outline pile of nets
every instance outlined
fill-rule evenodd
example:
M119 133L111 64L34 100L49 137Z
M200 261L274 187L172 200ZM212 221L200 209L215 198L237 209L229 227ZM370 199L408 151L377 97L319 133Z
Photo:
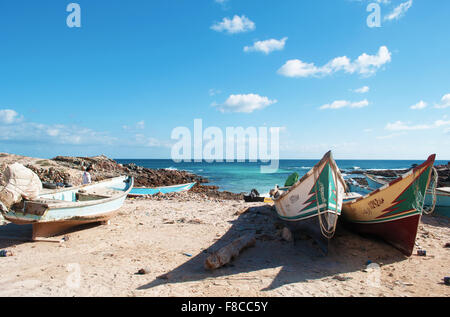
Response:
M19 202L24 199L27 200L31 200L38 197L42 189L42 184L38 176L32 171L21 164L15 163L8 166L4 172L3 176L5 185L0 190L0 207L5 211L9 210L11 206Z

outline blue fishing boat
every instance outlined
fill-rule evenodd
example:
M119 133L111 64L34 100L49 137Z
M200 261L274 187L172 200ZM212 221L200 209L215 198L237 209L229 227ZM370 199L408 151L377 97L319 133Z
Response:
M181 184L177 185L160 187L150 188L134 188L130 191L129 196L132 197L136 196L153 195L160 193L165 194L178 192L182 192L190 190L196 183L195 182L193 183Z
M123 204L128 194L133 187L133 178L129 177L123 176L72 188L66 188L55 190L45 190L34 200L25 200L20 203L13 206L11 211L3 212L4 219L16 224L33 224L33 229L32 240L34 240L39 237L50 237L58 234L72 227L87 223L104 222L108 221Z
M434 212L435 213L441 216L450 217L450 187L442 187L436 189L436 202ZM425 198L425 206L432 206L433 204L433 197L432 193L427 193L426 197Z

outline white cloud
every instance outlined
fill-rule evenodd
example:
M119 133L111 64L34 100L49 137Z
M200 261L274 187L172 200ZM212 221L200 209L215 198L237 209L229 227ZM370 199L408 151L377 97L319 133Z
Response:
M127 131L140 130L145 129L145 122L146 121L142 120L136 123L136 124L131 126L125 125L122 126L123 130Z
M437 120L436 122L435 120L434 126L437 127L445 126L450 125L450 120Z
M422 100L420 101L416 104L411 106L410 109L416 110L420 110L425 108L429 105L424 101Z
M391 21L392 20L397 20L404 16L406 12L410 9L413 3L413 0L409 0L407 1L402 3L396 7L394 9L391 13L385 16L384 19L385 20Z
M5 142L9 143L38 144L66 145L73 146L113 146L117 147L121 146L138 147L171 147L171 142L160 141L152 137L146 137L142 134L135 133L134 138L128 135L121 138L112 136L107 132L96 131L92 129L80 126L60 124L45 124L20 120L14 120L14 118L23 118L14 111L14 116L7 116L9 124L5 125L0 124L0 144ZM145 121L141 120L135 124L131 129L143 129L145 126Z
M1 110L0 111L0 123L9 124L10 124L21 121L22 119L16 111L9 109L3 109Z
M385 129L387 130L394 131L399 131L418 130L426 130L431 128L431 126L423 124L417 125L407 125L409 124L401 121L397 121L393 123L388 123Z
M368 99L367 101L366 99L358 102L352 102L344 100L339 100L335 101L330 104L326 104L320 107L319 109L323 110L328 109L339 109L348 107L349 108L362 108L368 106L369 104Z
M98 132L84 127L63 125L49 125L31 122L21 122L15 124L13 129L9 127L0 126L0 141L29 142L34 142L54 144L73 145L86 145L113 144L117 139L108 135L107 133Z
M277 100L271 100L267 97L261 96L257 94L239 94L235 95L230 95L223 105L218 105L214 103L213 106L218 107L220 111L224 112L228 112L251 113L255 111L263 109L277 102Z
M435 105L435 109L436 108L442 109L450 107L450 94L447 94L442 97L441 102L440 104Z
M393 123L388 123L386 127L385 128L386 130L395 131L407 131L422 130L426 130L438 128L450 125L450 120L437 120L432 124L427 124L411 125L407 123L401 121L397 121Z
M371 89L367 86L363 86L363 87L353 90L354 92L364 94L364 93L368 93L370 90Z
M138 122L137 121L136 127L139 129L144 129L145 127L145 121L143 120Z
M145 135L141 134L136 134L135 137L135 141L138 146L153 148L154 147L169 147L172 145L168 142L163 142L153 137L146 137Z
M213 88L209 90L209 94L210 96L214 96L221 93L221 90L215 89L213 89Z
M253 22L244 15L241 16L235 15L232 20L226 17L220 22L216 23L210 28L216 31L221 32L225 31L230 34L240 33L245 32L251 31L255 29L255 23Z
M319 67L315 66L314 63L306 63L297 59L287 61L278 71L279 74L288 77L308 77L312 76L317 77L329 75L339 71L343 71L350 74L357 73L363 75L372 75L380 68L391 61L391 54L386 46L381 46L376 55L369 55L365 53L361 54L356 60L352 61L347 57L345 56L335 58L323 66Z
M271 52L284 49L286 42L288 38L286 37L285 37L279 40L273 39L271 39L263 41L257 41L252 45L254 46L245 46L244 48L244 52L254 52L252 51L261 52L262 52L266 54L272 53Z
M398 132L400 133L395 133L387 135L379 136L376 137L376 139L380 140L391 139L398 136L405 135L405 132Z

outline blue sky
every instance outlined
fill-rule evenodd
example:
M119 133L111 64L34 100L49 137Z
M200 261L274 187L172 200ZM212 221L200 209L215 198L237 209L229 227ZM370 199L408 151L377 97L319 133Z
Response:
M172 129L183 126L193 129L194 118L203 119L203 126L232 127L282 127L280 150L281 158L319 158L331 148L338 159L426 159L429 154L437 153L440 160L450 160L450 60L449 21L450 4L449 0L320 0L312 1L286 0L280 1L264 0L154 0L76 1L81 7L81 28L69 28L66 24L68 1L33 0L0 1L0 151L40 157L52 157L56 155L94 155L103 153L116 158L170 158ZM381 27L371 28L367 24L367 5L378 2L381 9Z

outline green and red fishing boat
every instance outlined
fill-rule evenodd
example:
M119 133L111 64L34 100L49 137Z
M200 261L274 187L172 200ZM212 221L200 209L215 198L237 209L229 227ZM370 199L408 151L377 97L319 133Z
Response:
M433 166L436 155L431 155L426 162L418 166L391 182L386 184L367 195L350 201L345 201L343 205L342 215L351 228L360 233L378 236L394 246L409 257L413 251L419 223L423 210L424 202Z

